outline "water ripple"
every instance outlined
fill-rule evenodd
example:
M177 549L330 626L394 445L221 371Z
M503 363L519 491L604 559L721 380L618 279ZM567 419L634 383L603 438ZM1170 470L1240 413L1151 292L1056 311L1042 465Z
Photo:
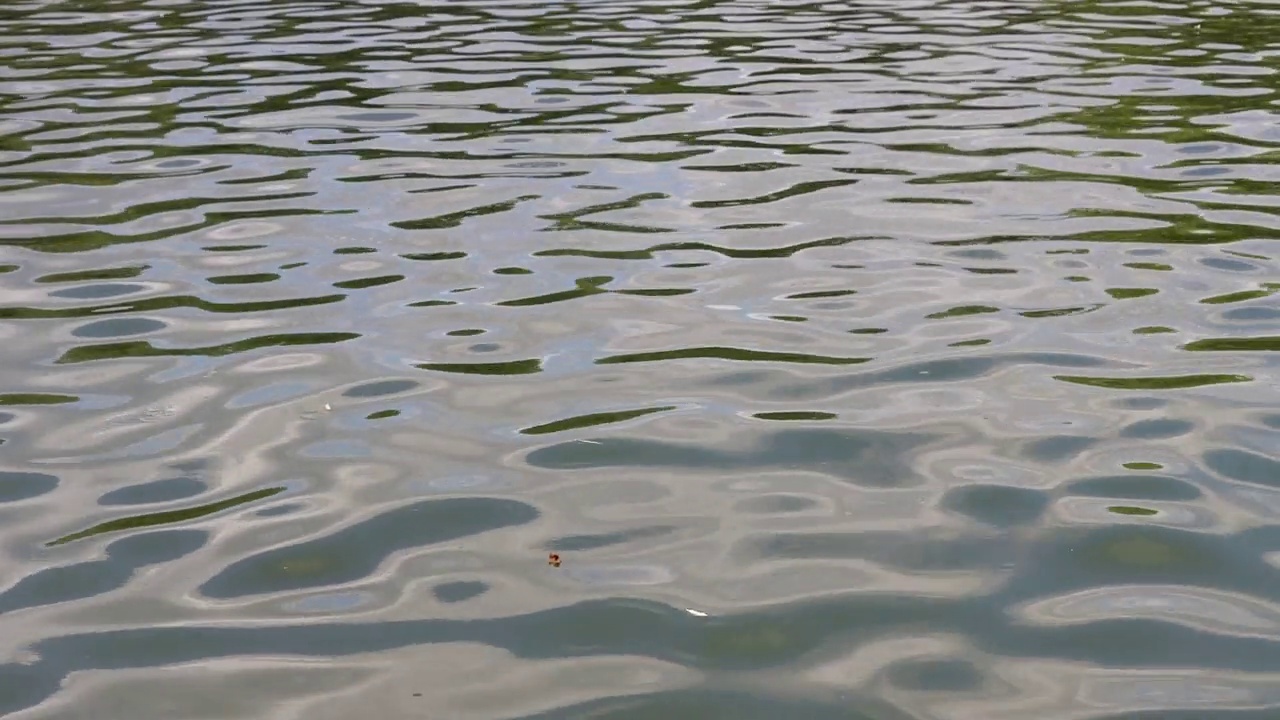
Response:
M762 2L693 0L467 0L445 3L15 0L0 17L0 512L0 715L76 717L95 707L117 716L547 718L1274 718L1280 705L1277 361L1280 118L1275 104L1280 13L1268 2Z

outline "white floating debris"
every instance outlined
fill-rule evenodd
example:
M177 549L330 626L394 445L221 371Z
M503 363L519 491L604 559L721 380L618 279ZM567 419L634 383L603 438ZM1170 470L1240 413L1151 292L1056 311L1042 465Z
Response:
M691 615L698 617L708 617L708 613L698 610L690 608L686 608L685 611Z
M603 443L593 440L582 439L578 439L577 442L585 443L590 444L594 444L598 445Z
M327 402L324 406L324 410L329 411L333 410L332 409L331 405Z

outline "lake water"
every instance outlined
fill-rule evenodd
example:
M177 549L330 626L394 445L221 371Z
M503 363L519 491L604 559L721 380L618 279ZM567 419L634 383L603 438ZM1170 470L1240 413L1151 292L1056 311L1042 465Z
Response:
M870 0L803 3L754 0L414 1L12 0L0 14L0 716L17 719L172 720L419 718L430 720L1021 720L1277 718L1280 703L1280 7L1271 1Z

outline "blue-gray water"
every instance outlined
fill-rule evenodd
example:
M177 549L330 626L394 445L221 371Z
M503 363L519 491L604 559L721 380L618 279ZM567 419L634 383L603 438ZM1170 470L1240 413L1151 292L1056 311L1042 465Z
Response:
M338 720L356 717L443 720L1023 720L1274 718L1280 713L1280 194L1280 6L1266 0L1149 2L883 0L815 3L729 0L448 1L10 0L0 14L0 716L28 720Z

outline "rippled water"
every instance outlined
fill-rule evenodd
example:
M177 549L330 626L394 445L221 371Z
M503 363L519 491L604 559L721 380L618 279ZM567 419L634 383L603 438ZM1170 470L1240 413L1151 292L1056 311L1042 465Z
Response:
M1154 2L637 0L420 2L165 0L13 0L0 14L0 716L19 718L819 719L1274 718L1280 707L1280 271L1280 6L1266 0Z

